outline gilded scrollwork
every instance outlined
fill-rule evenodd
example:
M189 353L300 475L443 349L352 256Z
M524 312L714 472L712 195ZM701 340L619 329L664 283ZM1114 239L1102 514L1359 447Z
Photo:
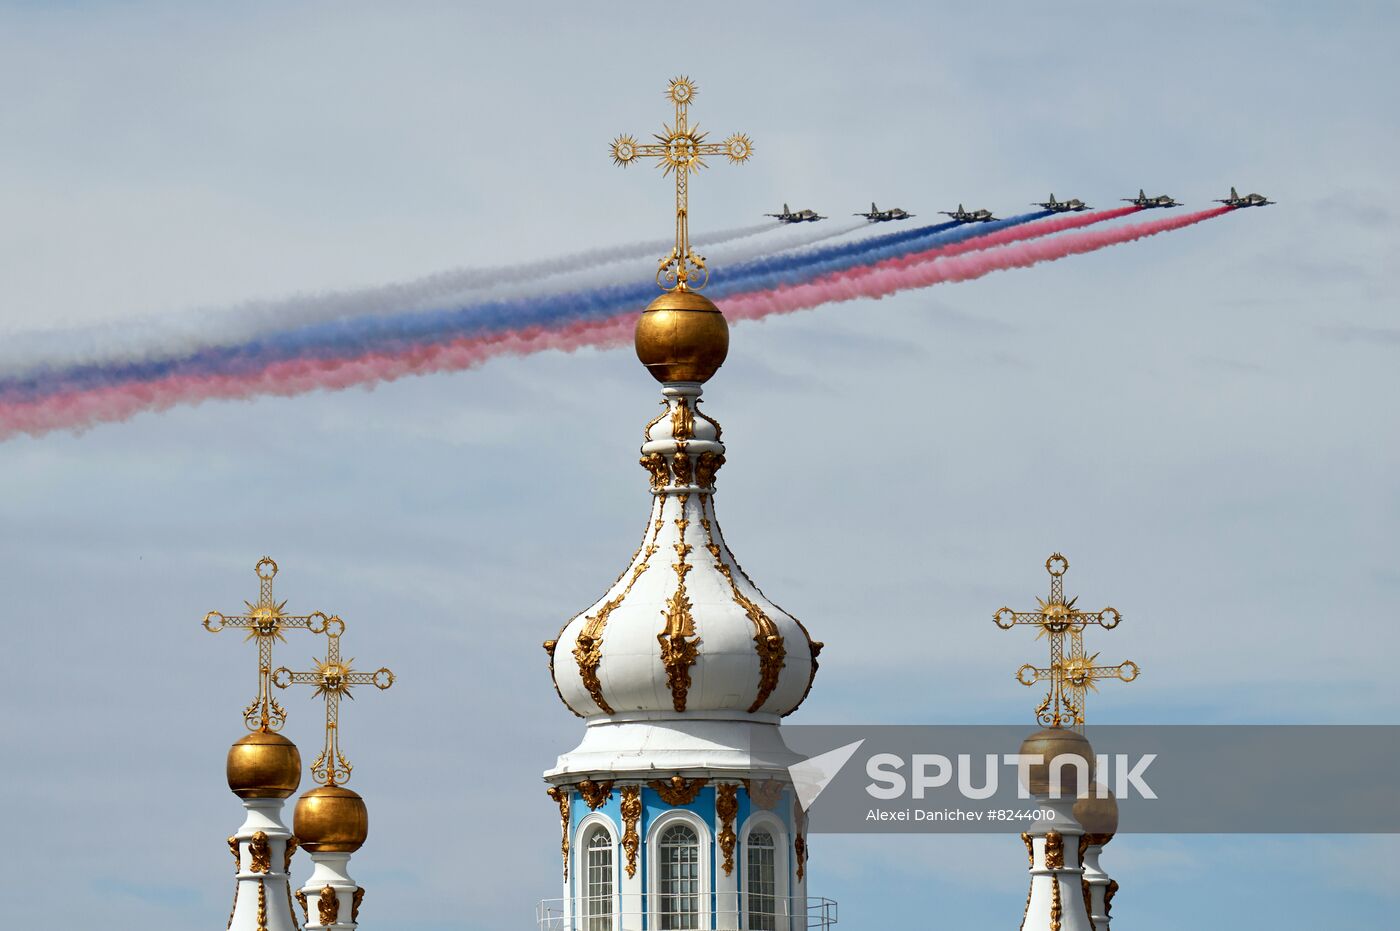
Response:
M318 913L319 923L324 926L334 924L338 921L340 905L339 898L335 888L328 884L318 892Z
M299 844L298 837L291 835L287 837L284 853L284 873L290 873L291 862L294 854L298 848Z
M299 889L294 893L294 897L297 903L301 908L303 913L303 924L309 923L309 907L306 893L303 889Z
M708 422L715 428L715 440L720 441L722 437L722 427L718 420L708 415L700 409L701 399L696 399L695 415Z
M698 457L695 467L695 483L702 488L713 488L717 473L726 461L724 455L710 451L705 451Z
M352 897L351 918L352 923L358 923L359 911L365 895L365 888L357 886Z
M685 450L683 446L672 455L671 466L676 485L681 486L691 486L694 482L694 465L690 456Z
M257 926L257 931L268 931L267 926L268 915L267 911L265 879L259 878L257 910L256 914Z
M568 787L552 786L546 790L549 797L557 803L559 811L561 824L561 855L563 863L563 877L567 881L569 873L569 859L570 841L569 836L571 795Z
M678 774L667 780L655 780L648 782L648 786L658 793L664 803L671 806L680 806L692 803L698 796L700 792L708 783L708 779L704 777L699 777L692 779L686 779Z
M640 843L638 825L642 809L640 786L623 786L621 792L620 811L624 825L622 845L626 856L626 872L629 877L635 877L637 866L637 859Z
M598 707L606 714L615 713L604 697L598 671L602 656L602 641L609 614L622 604L639 578L644 574L657 548L655 544L647 542L637 551L644 556L633 570L631 577L622 591L615 597L604 603L593 616L586 619L572 652L577 663L581 680ZM652 526L650 533L654 535L659 534L661 523L659 519ZM627 574L625 569L618 581Z
M805 876L805 868L807 857L807 846L805 836L800 833L796 835L794 842L794 852L796 864L796 876L799 881L803 880Z
M239 872L241 868L241 859L238 840L236 836L229 836L227 840L228 847L233 858L235 866L235 873Z
M1104 914L1108 918L1111 914L1111 908L1112 900L1119 888L1118 882L1111 879L1107 885L1105 891Z
M683 398L679 398L670 413L673 439L679 441L687 441L694 438L694 413Z
M1086 913L1090 918L1091 929L1093 925L1092 914L1093 916L1092 892L1092 888L1087 878L1081 877L1081 891Z
M1064 869L1064 850L1063 835L1056 831L1049 831L1045 838L1045 868L1051 870L1059 870Z
M586 779L579 783L577 788L590 810L596 810L600 807L610 798L614 780L608 780L600 782Z
M1030 834L1026 832L1022 832L1020 836L1026 848L1028 859L1028 868L1033 870L1035 865L1034 862L1034 847L1033 840Z
M660 491L668 485L670 478L670 473L665 458L657 452L640 457L639 462L648 472L650 485L653 491Z
M249 848L251 862L249 868L252 873L269 873L271 868L271 849L268 835L262 831L255 831L250 839Z
M723 858L722 866L726 876L731 875L734 867L734 855L737 838L734 829L734 821L738 811L737 784L729 783L716 784L716 814L720 827L718 838Z
M1051 931L1060 931L1061 927L1063 908L1061 898L1059 876L1050 876L1052 883L1052 892L1049 927Z

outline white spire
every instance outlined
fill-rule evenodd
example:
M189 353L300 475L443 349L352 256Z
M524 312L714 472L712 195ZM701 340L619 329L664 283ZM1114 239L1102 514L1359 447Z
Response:
M290 893L288 869L297 842L280 818L284 800L280 798L244 798L242 802L248 814L243 824L228 841L237 863L235 898L227 931L298 931Z

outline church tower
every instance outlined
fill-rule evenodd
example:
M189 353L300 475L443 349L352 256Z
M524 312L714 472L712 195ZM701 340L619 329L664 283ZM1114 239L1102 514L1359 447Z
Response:
M661 384L662 411L645 426L641 458L651 501L641 545L612 587L544 644L559 697L587 725L581 742L544 775L561 818L562 899L542 904L542 927L604 931L694 929L784 931L823 922L824 913L808 907L806 829L781 762L760 762L752 748L780 746L779 722L799 706L812 686L820 648L800 622L766 597L737 564L721 532L714 505L716 475L727 459L719 422L700 407L703 387L727 357L729 328L720 310L696 290L703 285L704 260L690 248L686 228L685 180L705 154L723 154L740 163L751 150L746 136L707 146L685 120L695 85L679 77L668 92L678 114L658 145L639 145L625 135L613 143L614 158L624 166L637 157L656 156L677 182L677 245L657 274L664 291L639 317L634 337L638 358Z

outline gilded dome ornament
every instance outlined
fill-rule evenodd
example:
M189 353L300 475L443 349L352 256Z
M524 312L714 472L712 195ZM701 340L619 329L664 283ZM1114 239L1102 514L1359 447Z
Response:
M745 133L734 134L720 143L706 142L707 134L689 123L688 107L698 92L695 82L683 75L671 80L665 96L676 107L673 123L664 124L661 132L653 135L655 143L639 144L634 136L622 133L611 142L610 150L614 163L625 168L639 158L655 158L665 177L674 175L676 204L676 240L674 249L658 263L656 279L659 286L668 291L700 290L709 278L704 258L691 247L688 230L688 176L705 167L704 156L725 156L732 164L741 164L753 155L753 142Z

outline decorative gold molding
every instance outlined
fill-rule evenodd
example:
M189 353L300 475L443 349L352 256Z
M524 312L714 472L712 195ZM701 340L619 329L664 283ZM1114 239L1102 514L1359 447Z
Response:
M1050 931L1061 931L1062 905L1059 878L1057 874L1050 877L1052 884L1052 894L1049 925Z
M360 908L365 895L365 888L357 886L354 892L352 900L351 917L352 923L357 923Z
M228 836L227 843L235 864L235 874L241 871L241 859L238 840L236 836Z
M241 888L241 882L236 877L235 882L235 892L226 929L231 929L232 922L235 914L239 892Z
M679 775L671 776L670 781L656 780L648 782L648 786L658 793L663 802L671 806L680 806L690 804L697 798L699 793L708 782L707 778L703 777L687 780Z
M335 889L327 883L318 893L318 913L319 923L324 926L336 923L338 919L340 905L338 896Z
M695 415L708 422L715 428L715 441L720 441L722 437L722 427L718 420L708 415L700 409L701 399L697 398L695 404Z
M794 851L796 862L796 876L799 881L803 880L805 875L805 867L807 856L807 847L804 835L800 833L796 835L794 842Z
M569 873L569 860L570 840L569 836L570 822L570 791L565 787L552 786L547 789L547 795L557 803L561 822L561 853L563 864L563 877L567 881Z
M265 879L259 878L257 913L256 915L257 923L257 931L268 931L267 926L267 909L266 898Z
M286 841L284 853L284 873L290 874L290 867L293 856L299 845L299 839L294 835L289 835Z
M752 803L761 809L770 810L774 808L781 799L786 784L779 780L756 780L744 779L743 783Z
M309 923L309 907L305 890L299 889L294 892L295 901L300 905L303 912L303 924Z
M251 861L250 871L254 873L269 873L271 866L271 850L268 835L262 831L257 831L250 837L249 849Z
M610 797L612 788L615 780L609 780L601 782L586 779L580 782L577 787L580 793L590 810L596 810L604 804Z
M1023 909L1023 919L1020 926L1021 931L1024 931L1028 915L1029 907L1032 897L1034 886L1034 876L1032 875L1029 882L1027 896L1025 905Z
M1081 876L1081 890L1085 908L1086 914L1089 918L1091 931L1093 931L1094 925L1093 919L1092 890L1091 885L1087 879Z
M1034 870L1034 847L1033 840L1030 834L1026 832L1022 832L1020 836L1026 848L1028 859L1028 868Z
M677 713L686 711L687 696L691 683L690 669L697 662L699 639L695 632L691 603L686 590L686 577L693 567L688 563L688 557L693 548L685 539L689 521L687 514L689 494L681 494L678 499L680 515L674 522L678 532L678 541L674 546L678 561L672 564L679 583L662 614L665 619L663 630L657 635L661 661L666 671L674 709ZM677 461L683 453L677 453Z
M1105 892L1104 915L1108 918L1111 914L1111 908L1112 900L1119 888L1118 881L1110 879L1106 887Z
M716 815L721 828L718 838L723 857L723 868L726 876L733 874L734 854L737 837L734 830L734 820L738 811L737 784L729 783L718 783L716 787Z
M670 413L672 430L672 439L679 441L687 441L694 438L694 414L683 397L677 399L676 405L672 408Z
M295 909L293 903L293 896L290 875L284 877L287 901L288 914L292 917L294 929L297 925L295 915Z
M694 484L693 464L689 455L685 450L684 443L679 443L680 448L672 456L671 466L676 485L687 486Z
M639 463L649 474L649 481L652 491L659 491L665 488L669 483L670 475L665 458L657 452L640 457Z
M637 859L640 842L638 824L642 809L640 786L633 785L621 787L620 811L624 824L624 833L622 843L627 858L626 869L628 877L635 877L637 866Z
M705 451L698 457L695 467L695 484L702 488L713 489L717 473L726 461L724 455L710 451Z
M644 440L649 440L651 429L661 422L664 419L670 415L670 408L668 402L664 399L657 402L663 408L658 415L646 424L644 431Z
M1063 835L1055 831L1049 831L1045 837L1045 865L1047 869L1052 870L1064 869L1064 850Z

